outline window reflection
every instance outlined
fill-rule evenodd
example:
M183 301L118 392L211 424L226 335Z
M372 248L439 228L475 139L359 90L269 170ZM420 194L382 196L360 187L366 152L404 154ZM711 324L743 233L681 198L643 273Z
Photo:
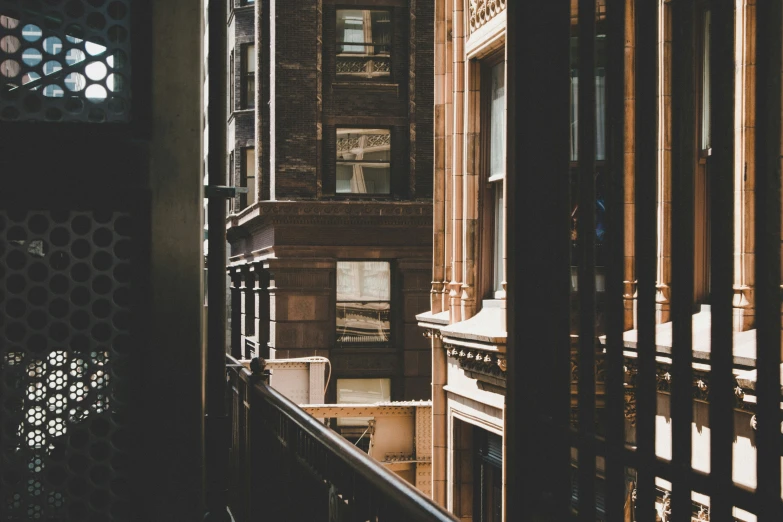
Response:
M337 343L385 343L389 341L390 333L390 267L388 262L337 262L337 295L336 318Z
M390 171L391 149L390 131L386 129L337 129L336 166L336 193L378 194L390 194Z
M391 35L391 10L365 10L337 9L336 46L337 50L336 69L336 75L364 77L390 76Z

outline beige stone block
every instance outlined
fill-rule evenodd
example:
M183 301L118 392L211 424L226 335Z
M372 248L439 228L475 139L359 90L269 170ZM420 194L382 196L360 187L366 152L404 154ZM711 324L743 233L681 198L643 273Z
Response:
M670 175L666 175L664 178L661 189L660 199L663 201L671 202L672 198L672 184ZM671 150L665 150L661 152L662 164L667 167L671 165L672 157ZM664 168L666 173L670 173L672 169L668 168Z
M624 105L625 111L625 122L624 145L624 151L629 152L634 151L635 143L635 131L634 133L635 125L635 101L633 98L625 99Z
M626 253L634 251L634 246L635 230L634 226L635 222L635 204L624 204L625 246L625 251Z
M669 285L671 282L671 257L663 257L659 259L659 270L661 275L659 283L661 283Z
M754 230L755 226L755 191L744 191L743 195L744 205L743 213L744 211L744 230L742 230L744 246L744 252L755 253L755 234Z
M288 297L287 308L287 319L292 321L311 320L315 319L316 301L315 296L292 295Z
M663 115L663 127L662 131L663 135L663 147L667 150L671 150L672 142L672 131L671 96L662 96L659 101L662 105Z
M665 95L671 95L672 81L672 66L671 68L672 60L672 47L671 40L662 44L663 60L662 93Z
M624 51L625 73L624 92L624 96L626 100L635 98L635 49L632 47L626 47Z

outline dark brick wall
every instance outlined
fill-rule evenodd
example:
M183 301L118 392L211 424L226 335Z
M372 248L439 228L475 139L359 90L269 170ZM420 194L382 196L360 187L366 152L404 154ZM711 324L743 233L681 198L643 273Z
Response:
M317 151L317 85L316 81L317 53L317 6L315 0L270 0L276 4L274 53L276 66L273 133L271 144L275 151L274 172L276 199L304 198L315 198L317 185L316 175Z
M431 199L433 192L433 164L434 146L433 142L434 122L434 19L435 8L433 0L410 0L414 3L416 52L415 59L415 120L416 124L415 145L415 173L414 177L415 185L412 196L417 198Z

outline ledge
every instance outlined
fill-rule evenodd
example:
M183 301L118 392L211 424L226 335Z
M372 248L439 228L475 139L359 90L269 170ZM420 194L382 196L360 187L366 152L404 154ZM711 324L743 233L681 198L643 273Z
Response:
M482 310L477 314L469 319L451 325L440 330L444 338L473 341L505 346L507 337L506 324L506 300L484 300Z

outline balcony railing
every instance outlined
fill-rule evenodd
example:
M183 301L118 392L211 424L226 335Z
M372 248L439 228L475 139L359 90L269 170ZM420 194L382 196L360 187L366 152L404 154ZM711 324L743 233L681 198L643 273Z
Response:
M232 427L229 507L237 522L292 520L323 521L454 521L449 514L402 479L387 470L265 383L263 376L249 371L232 358L228 356L228 375L230 391Z

